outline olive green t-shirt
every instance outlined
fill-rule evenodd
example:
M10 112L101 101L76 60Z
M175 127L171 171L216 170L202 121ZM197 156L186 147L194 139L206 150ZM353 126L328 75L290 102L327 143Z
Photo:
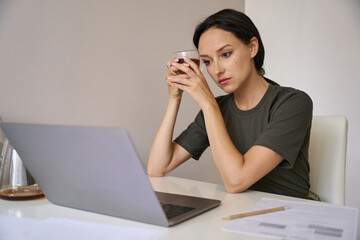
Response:
M291 196L304 198L308 192L310 186L309 179L309 168L308 155L309 141L312 117L312 100L307 94L299 90L287 87L269 85L268 89L262 99L254 109L243 111L237 108L234 99L233 94L224 95L216 98L222 114L228 133L234 144L241 154L245 154L253 145L260 145L271 149L284 158L282 162L269 173L249 188L249 189ZM201 155L209 145L204 119L202 111L200 111L193 122L174 141L180 145L190 153L194 159L199 159Z

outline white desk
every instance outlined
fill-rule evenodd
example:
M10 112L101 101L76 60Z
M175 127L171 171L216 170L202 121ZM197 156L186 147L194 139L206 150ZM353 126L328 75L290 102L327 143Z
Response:
M153 225L141 223L89 212L63 207L52 204L46 199L27 201L12 201L0 200L0 215L14 216L28 218L45 218L52 217L69 219L95 223L143 228L144 229L154 229L163 233L160 239L182 240L201 239L269 239L224 231L220 230L229 222L221 218L226 216L242 212L251 206L257 201L264 197L292 200L307 201L302 199L294 198L254 191L248 191L238 194L230 194L226 193L224 187L220 185L197 181L173 177L166 177L162 178L152 178L150 179L154 189L159 191L211 198L217 199L222 201L222 205L205 213L170 228L161 227Z

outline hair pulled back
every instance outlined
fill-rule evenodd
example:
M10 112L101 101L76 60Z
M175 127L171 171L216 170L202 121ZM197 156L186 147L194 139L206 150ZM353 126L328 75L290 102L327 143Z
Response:
M264 75L265 73L263 66L265 51L260 35L256 27L249 17L242 13L232 9L224 9L212 15L207 18L201 23L196 27L193 37L193 42L196 48L198 48L199 40L202 34L206 31L211 28L218 28L232 33L245 44L249 44L252 37L256 37L258 41L259 47L258 52L254 59L255 68L260 75Z

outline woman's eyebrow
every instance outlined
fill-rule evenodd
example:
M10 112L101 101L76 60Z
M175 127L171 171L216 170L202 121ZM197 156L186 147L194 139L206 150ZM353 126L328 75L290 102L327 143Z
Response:
M218 54L220 52L225 48L232 45L228 44L225 44L225 45L221 47L217 50L216 51ZM209 55L205 54L201 54L200 57L209 57Z

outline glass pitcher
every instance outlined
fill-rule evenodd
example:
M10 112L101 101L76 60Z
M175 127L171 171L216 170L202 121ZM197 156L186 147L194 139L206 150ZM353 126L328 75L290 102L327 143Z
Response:
M45 196L38 185L26 168L23 163L16 151L5 136L1 153L0 160L0 198L8 200L27 200L40 198Z

